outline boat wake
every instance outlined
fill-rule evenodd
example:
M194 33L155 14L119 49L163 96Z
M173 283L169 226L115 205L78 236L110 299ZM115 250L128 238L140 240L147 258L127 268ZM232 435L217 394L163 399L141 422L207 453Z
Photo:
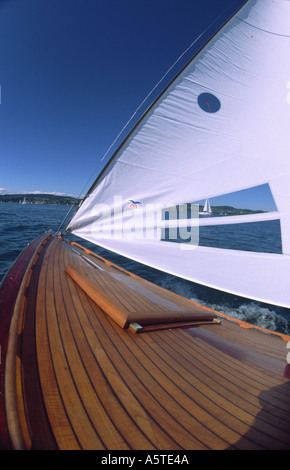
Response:
M160 283L161 286L187 298L195 302L227 315L249 323L269 330L275 332L286 334L290 334L290 314L281 315L279 307L276 312L274 307L263 306L258 302L248 300L227 294L223 292L219 292L205 287L193 284L186 281L169 278L164 278Z

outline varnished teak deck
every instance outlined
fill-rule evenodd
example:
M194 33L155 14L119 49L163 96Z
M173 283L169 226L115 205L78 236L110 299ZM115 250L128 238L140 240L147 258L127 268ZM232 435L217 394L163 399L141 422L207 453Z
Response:
M137 334L122 328L93 301L66 271L68 265L81 270L85 261L77 252L84 254L77 246L72 247L57 237L44 242L23 279L22 285L23 297L17 299L14 309L7 352L4 394L7 434L14 448L35 449L290 449L290 399L289 370L286 363L286 339L266 334L254 329L246 329L223 318L221 325L212 324L186 328L165 329ZM140 292L150 288L155 294L167 298L165 291L129 274L123 274L140 285L139 294L129 289L130 283L118 282L117 277L123 271L90 254L84 255L105 273L99 276L96 268L96 290L103 289L110 293L111 302L120 302L124 310L152 310L151 299L146 302ZM184 305L176 295L176 305Z

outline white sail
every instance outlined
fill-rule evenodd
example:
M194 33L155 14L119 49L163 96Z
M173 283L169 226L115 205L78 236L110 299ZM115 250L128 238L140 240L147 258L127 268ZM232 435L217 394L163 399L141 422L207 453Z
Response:
M209 199L206 199L205 202L203 210L203 214L210 214L212 213L211 206Z
M275 304L290 307L290 162L289 154L290 144L290 0L249 0L189 63L150 108L125 140L97 179L94 186L68 226L68 230L85 239L138 261L184 278L229 292ZM193 244L175 243L164 239L163 219L164 209L177 207L191 202L223 195L268 183L277 208L268 218L281 220L282 254L269 254L201 247ZM217 224L227 224L226 217L210 217ZM261 220L261 213L247 217L252 220ZM241 223L241 216L232 222ZM196 222L198 212L191 216Z

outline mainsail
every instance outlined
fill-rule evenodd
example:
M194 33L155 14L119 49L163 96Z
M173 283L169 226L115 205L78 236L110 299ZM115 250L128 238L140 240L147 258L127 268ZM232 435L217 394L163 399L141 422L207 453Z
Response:
M67 228L76 235L137 261L186 279L235 294L281 306L290 307L290 131L290 0L248 0L244 5L184 68L153 104L123 142L99 176ZM198 224L198 208L195 212L191 202L268 184L277 208L274 212L229 217L234 225L268 220L280 220L282 243L282 254L262 253L199 246L192 231ZM229 223L226 217L203 218L205 224L217 225ZM178 223L183 231L174 241L163 235L171 228L176 236Z

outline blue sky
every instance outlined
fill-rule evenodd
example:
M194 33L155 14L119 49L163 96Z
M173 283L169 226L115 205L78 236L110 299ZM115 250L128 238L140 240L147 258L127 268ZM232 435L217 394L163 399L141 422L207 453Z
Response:
M183 51L210 25L218 18L216 25L205 33L204 40L230 15L242 4L242 0L47 0L0 0L0 76L1 94L0 117L0 189L7 192L52 192L79 195L86 183L90 186L97 174L89 181L93 171L116 136L144 98ZM178 68L186 62L202 43L198 42L184 57ZM170 74L163 86L171 79Z
M228 194L215 197L210 200L212 206L232 206L236 208L242 209L263 210L267 212L274 211L278 211L270 189L268 183L245 189ZM200 201L196 201L196 203L202 204L206 201L202 200Z

